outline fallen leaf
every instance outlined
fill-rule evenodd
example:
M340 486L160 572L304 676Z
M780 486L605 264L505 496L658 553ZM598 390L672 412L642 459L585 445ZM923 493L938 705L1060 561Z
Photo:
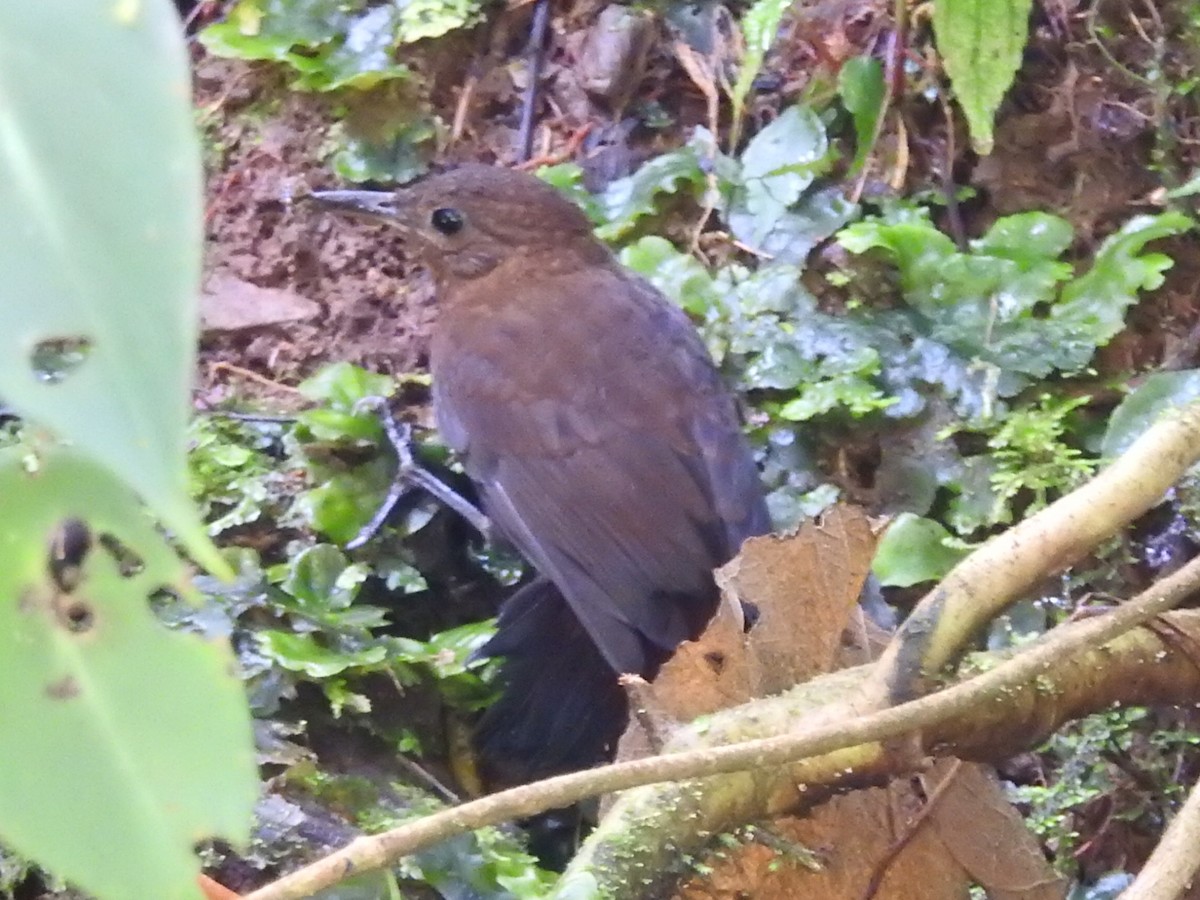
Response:
M315 317L321 310L320 305L287 290L261 287L227 273L216 273L207 280L201 298L201 319L202 331L235 331L289 322L302 321Z

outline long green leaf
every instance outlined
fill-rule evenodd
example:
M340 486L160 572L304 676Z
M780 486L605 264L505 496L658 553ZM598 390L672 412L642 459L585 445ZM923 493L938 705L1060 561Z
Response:
M990 153L993 145L993 119L1002 99L1012 82L1020 63L1027 36L1032 0L934 0L933 23L938 47L959 102L966 116L974 148L981 154Z
M200 526L186 493L184 452L190 378L194 368L202 216L201 167L191 111L188 62L177 15L168 0L57 0L51 3L0 3L0 322L0 397L28 417L46 425L104 464L139 492L202 563L220 570L224 566Z
M195 841L218 835L235 842L246 841L258 784L248 708L228 644L168 630L156 620L147 601L161 587L186 593L187 571L132 494L96 463L58 451L29 473L18 453L10 449L0 455L0 661L0 841L103 900L192 900L199 897Z

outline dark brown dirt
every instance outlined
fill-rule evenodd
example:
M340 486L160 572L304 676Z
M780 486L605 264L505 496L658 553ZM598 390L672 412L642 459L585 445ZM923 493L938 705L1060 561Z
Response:
M205 330L199 398L202 405L255 398L273 407L295 401L290 387L328 361L343 360L395 375L424 368L434 311L428 279L406 263L400 243L377 228L320 218L289 199L334 182L325 161L333 118L323 98L290 91L273 69L207 58L197 47L196 101L216 149L210 155L206 318L235 325ZM908 135L904 154L897 133L886 133L880 143L880 178L897 157L907 160L902 179L908 189L949 189L944 172L977 193L946 226L968 237L980 233L999 216L1032 208L1057 212L1073 223L1083 255L1132 212L1159 210L1164 128L1171 127L1177 171L1195 163L1190 98L1166 98L1113 65L1106 54L1120 53L1129 72L1147 70L1146 44L1117 35L1102 52L1088 30L1096 24L1069 2L1047 4L1035 21L1024 67L998 118L995 152L982 160L971 152L960 126L948 136L941 108L910 91L901 108ZM635 168L650 154L680 141L692 125L705 123L702 80L681 65L665 31L657 31L634 99L657 102L675 118L669 130L632 137L613 126L613 110L585 94L575 69L599 6L582 1L556 14L546 60L535 155L577 160L597 186ZM509 65L521 57L529 10L517 9L487 28L417 47L413 62L429 87L428 102L448 124L466 83L472 84L461 136L433 160L438 165L470 159L514 163L520 78ZM876 49L888 31L887 3L860 0L850 4L819 3L797 12L771 54L751 107L751 121L765 121L804 92L820 85L847 57ZM1191 239L1171 243L1176 264L1165 289L1146 299L1131 313L1130 326L1097 360L1103 372L1192 363L1200 311L1193 287L1200 268L1200 251ZM709 64L716 72L730 51L715 45ZM1144 29L1169 31L1173 24L1145 20ZM1188 65L1168 53L1155 64ZM929 83L939 75L927 69L917 79ZM918 25L909 59L923 36Z
M320 156L331 118L317 97L284 91L268 71L238 63L206 59L197 66L197 102L202 111L222 122L213 129L222 152L220 162L210 172L207 197L206 312L255 303L253 290L234 290L241 282L311 301L289 318L230 330L205 330L201 348L200 399L205 406L248 395L276 405L292 396L289 390L275 390L270 385L292 386L324 363L343 359L375 370L399 374L424 368L433 309L429 281L405 264L400 243L384 230L320 217L290 199L315 188L334 186ZM274 105L264 120L261 110L268 103Z

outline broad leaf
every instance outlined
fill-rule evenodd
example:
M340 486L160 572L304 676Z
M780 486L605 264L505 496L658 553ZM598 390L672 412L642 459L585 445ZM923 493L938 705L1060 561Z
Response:
M223 570L187 495L184 455L189 389L195 358L202 216L200 159L190 103L188 59L175 9L166 0L120 3L62 0L51 9L40 3L0 3L0 243L0 396L27 417L45 424L86 451L135 488L204 564Z
M60 451L29 472L19 452L10 449L0 454L0 700L5 722L0 734L0 840L103 900L199 898L195 842L216 835L238 843L247 840L258 783L248 709L228 645L165 628L150 611L149 598L162 588L187 594L187 571L132 494L94 463Z
M884 586L906 587L924 582L939 580L967 553L964 549L948 545L951 534L937 522L909 513L902 513L890 526L878 545L871 569Z
M1148 375L1143 383L1120 404L1111 416L1102 444L1101 454L1107 458L1115 458L1121 454L1146 430L1170 410L1182 408L1200 399L1200 368L1182 371L1158 372Z

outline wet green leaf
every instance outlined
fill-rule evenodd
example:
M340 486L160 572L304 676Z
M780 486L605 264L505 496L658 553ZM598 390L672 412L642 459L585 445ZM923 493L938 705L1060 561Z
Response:
M358 404L365 399L389 397L395 390L395 380L389 376L371 372L348 363L336 363L325 367L299 385L300 393L314 402L326 403L336 410L348 413L359 411Z
M1177 212L1167 212L1156 215L1135 216L1102 242L1089 271L1064 288L1060 302L1050 311L1050 323L1061 353L1070 360L1060 368L1072 372L1086 365L1095 347L1107 344L1124 326L1125 313L1136 300L1139 291L1155 289L1161 285L1166 271L1174 262L1162 253L1143 253L1145 246L1152 241L1189 231L1194 225L1192 218Z
M369 134L351 133L348 125L337 126L332 135L341 143L331 160L333 170L341 180L357 183L368 181L404 184L425 173L437 136L435 121L427 118L409 119L410 110L406 115L380 132Z
M698 197L707 185L706 171L714 164L719 155L711 135L698 127L689 143L674 151L653 158L631 175L611 183L600 198L607 223L596 230L605 240L613 240L625 234L643 217L655 213L659 195L681 193Z
M753 138L739 160L741 165L722 210L732 232L739 241L779 262L801 265L816 244L827 238L848 221L854 207L845 200L841 191L834 188L806 194L816 178L828 165L829 144L823 123L809 107L798 105L789 108Z
M387 656L386 646L379 645L349 650L334 649L320 643L314 635L279 631L263 631L259 635L263 650L274 661L285 668L302 673L313 679L327 679L351 669L379 666Z
M767 53L776 39L783 16L791 5L790 0L755 0L741 17L741 26L745 50L735 83L730 91L736 121L740 122L746 98L763 65Z
M896 220L872 219L850 225L837 236L842 245L856 254L880 248L897 264L904 299L917 314L905 326L930 344L913 343L901 352L924 378L944 383L952 394L959 394L960 409L990 415L999 399L1012 396L1032 381L1056 371L1072 373L1085 367L1098 347L1107 343L1123 326L1124 314L1140 290L1156 288L1171 260L1159 253L1142 254L1146 242L1186 230L1192 222L1178 213L1135 217L1100 246L1089 272L1072 280L1072 266L1058 258L1071 243L1071 229L1062 219L1043 213L1028 213L1002 218L964 254L926 219L907 214ZM886 336L880 352L887 361L893 352ZM922 363L916 351L934 354Z
M945 528L935 521L908 513L901 513L889 526L878 546L871 570L884 586L907 587L924 582L940 580L968 552L961 547L952 545L953 538Z
M174 7L164 1L135 3L124 17L118 5L76 1L59 4L51 16L41 4L0 4L0 231L0 269L5 273L0 305L0 392L8 404L69 440L133 486L202 565L222 567L188 496L184 456L189 391L195 364L202 227L201 166L192 113L187 52Z
M366 567L359 565L351 565L341 550L328 544L318 544L304 550L290 561L288 574L280 586L299 601L301 606L316 610L349 608L367 574Z
M871 149L886 93L885 89L883 68L879 61L867 56L859 56L846 61L838 75L838 89L843 105L851 114L854 124L856 140L856 152L851 167L852 173L861 169Z
M346 88L364 90L388 81L409 78L409 68L395 61L395 46L403 39L408 22L399 6L389 4L368 6L364 0L239 0L222 21L206 27L200 34L200 42L214 55L241 59L269 61L285 64L295 72L295 85L303 90L330 91Z

